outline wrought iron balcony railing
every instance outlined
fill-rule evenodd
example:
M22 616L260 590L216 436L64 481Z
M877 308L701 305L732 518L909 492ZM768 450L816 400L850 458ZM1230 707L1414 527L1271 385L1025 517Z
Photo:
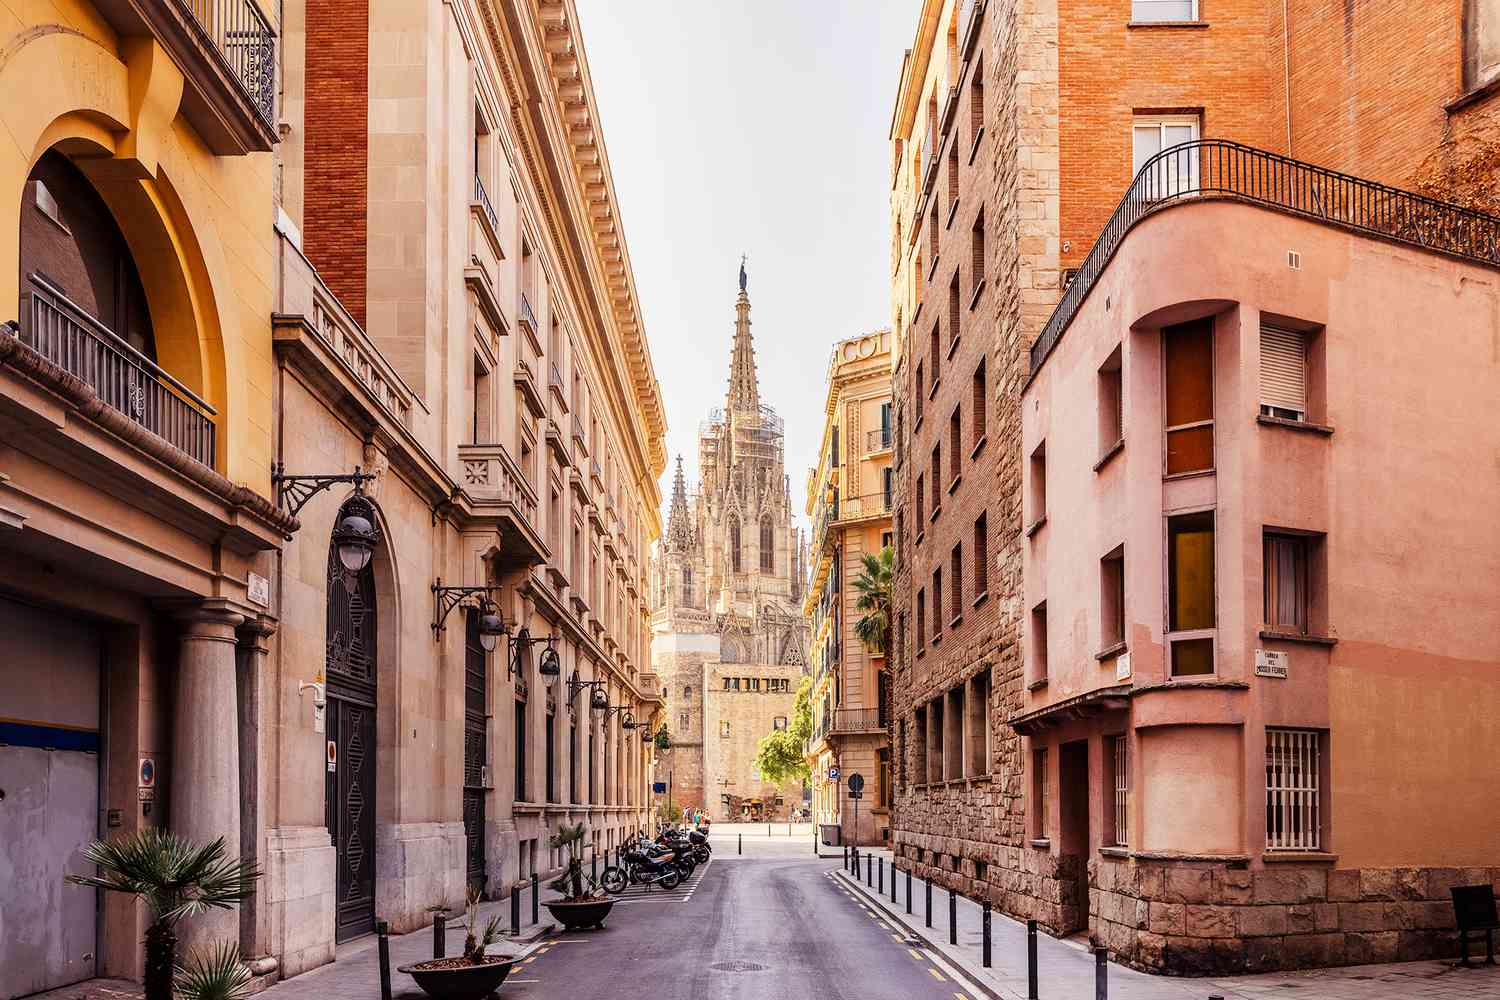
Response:
M275 35L254 0L175 0L178 6L188 13L194 26L221 56L232 76L237 80L264 123L274 130L276 126L274 105L275 87Z
M860 709L839 709L835 710L830 732L835 734L848 733L864 733L885 730L887 721L879 708L862 708Z
M888 450L892 447L893 431L889 426L866 432L866 454L874 454Z
M104 403L211 469L215 460L215 426L211 418L216 411L204 400L69 299L67 295L41 275L29 275L29 313L20 332L21 340L48 360L87 383Z
M498 230L499 226L498 216L491 202L481 178L476 174L474 180L474 201L481 205L492 228Z
M1134 226L1156 211L1186 199L1211 198L1241 201L1288 214L1492 265L1500 265L1500 218L1225 140L1196 140L1162 151L1142 167L1065 292L1030 350L1030 371L1035 375L1072 321L1124 239Z

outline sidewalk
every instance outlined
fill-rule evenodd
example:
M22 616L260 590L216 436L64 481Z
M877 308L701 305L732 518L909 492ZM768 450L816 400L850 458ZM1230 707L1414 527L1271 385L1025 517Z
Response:
M1382 965L1344 967L1210 979L1188 979L1149 975L1110 962L1107 972L1110 1000L1260 1000L1298 990L1297 995L1326 1000L1492 1000L1500 995L1500 966L1461 969L1446 960ZM957 896L958 945L949 945L948 892L934 886L931 929L925 926L925 883L912 879L912 914L907 916L905 876L900 876L896 904L891 904L892 855L887 849L871 852L877 866L885 860L885 893L877 892L878 874L868 889L863 880L863 860L858 880L840 869L832 873L836 884L852 888L864 902L958 968L979 987L997 1000L1025 1000L1027 993L1026 925L994 911L991 918L992 968L982 968L982 906L962 896ZM1045 1000L1072 1000L1095 996L1094 958L1080 940L1062 940L1038 933L1039 996Z

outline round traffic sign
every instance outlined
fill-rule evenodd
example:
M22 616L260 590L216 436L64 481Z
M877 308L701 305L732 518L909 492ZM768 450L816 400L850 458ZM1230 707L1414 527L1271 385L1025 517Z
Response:
M864 777L858 773L852 773L847 780L847 786L851 792L861 792L865 783Z

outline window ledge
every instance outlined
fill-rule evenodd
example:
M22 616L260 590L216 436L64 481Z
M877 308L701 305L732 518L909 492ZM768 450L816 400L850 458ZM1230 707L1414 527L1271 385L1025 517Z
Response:
M1027 688L1028 692L1035 692L1044 689L1048 686L1048 679L1044 677L1033 681L1027 684Z
M961 482L962 478L962 473L954 477L948 486L947 491L950 496L954 494Z
M1229 853L1224 854L1183 852L1179 851L1161 850L1163 851L1140 851L1132 852L1131 857L1140 860L1174 862L1222 863L1234 868L1239 868L1248 865L1250 858L1249 854Z
M1127 29L1155 29L1159 28L1174 29L1205 29L1211 26L1209 22L1202 20L1171 20L1169 21L1131 21L1126 24Z
M915 654L915 658L920 659L925 655L925 647L919 644L919 645Z
M1035 535L1047 522L1047 516L1044 514L1027 526L1024 532L1025 536L1029 538Z
M1121 437L1108 447L1092 467L1093 472L1097 474L1117 455L1123 450L1125 440Z
M1445 113L1451 115L1496 93L1500 93L1500 77L1466 92L1444 106Z
M973 599L972 606L977 608L981 604L987 600L989 596L988 590L984 589Z
M1338 861L1339 855L1335 853L1319 851L1307 851L1266 849L1262 855L1262 861L1267 864L1282 863L1309 863L1332 864Z
M982 435L975 443L972 448L969 456L971 461L974 460L987 443L987 435Z
M914 547L921 545L925 537L925 530L919 530L914 538Z
M941 505L937 505L931 512L929 516L929 522L935 522L941 512Z
M1261 639L1331 647L1337 644L1337 638L1332 636L1316 634L1288 632L1264 628L1257 633Z
M1130 849L1126 846L1114 845L1116 846L1102 846L1098 849L1098 853L1102 856L1117 859L1128 859L1130 856Z
M926 280L930 282L936 271L940 258L940 254L934 254L927 271Z
M1050 850L1051 844L1050 839L1046 838L1034 838L1029 841L1029 846L1034 849L1043 850Z
M919 410L916 414L912 429L913 435L920 430L925 414Z
M946 360L951 361L957 349L961 337L955 333L950 337L946 354Z
M973 293L967 308L971 311L975 309L982 296L987 284L986 280L981 278Z
M1162 478L1163 482L1186 480L1194 478L1207 477L1215 476L1216 470L1212 468L1206 469L1164 474Z
M934 398L941 383L941 376L935 378L929 387L927 395L928 399L930 400Z
M941 632L939 632L931 638L931 645L936 648L941 642L943 637Z
M1101 661L1117 657L1127 651L1127 646L1126 642L1122 640L1096 652L1094 656L1096 660Z
M985 128L982 124L980 128L976 133L971 144L971 149L968 158L969 165L972 165L977 154L980 145L985 133Z
M951 630L957 629L961 624L964 616L960 614L953 617L950 621L948 628Z
M945 224L945 229L950 229L953 221L956 215L959 204L959 199L955 197L951 200Z
M1280 427L1296 431L1324 436L1329 436L1333 434L1335 429L1331 426L1258 414L1256 419L1257 423L1266 426Z

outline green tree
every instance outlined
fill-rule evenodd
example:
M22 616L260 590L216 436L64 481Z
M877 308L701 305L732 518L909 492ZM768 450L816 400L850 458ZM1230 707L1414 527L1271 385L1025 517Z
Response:
M855 635L873 652L884 653L888 650L893 588L893 549L886 545L877 556L867 554L863 556L863 569L853 581L853 586L858 595L855 608L862 614L854 623Z
M756 762L763 779L782 786L806 781L811 772L804 756L804 745L812 732L811 693L812 679L804 676L796 692L792 716L785 730L774 730L758 742Z
M144 993L146 1000L172 1000L174 968L176 964L176 923L210 908L228 909L251 896L260 873L256 863L228 855L223 837L204 847L155 827L148 827L129 837L92 843L84 852L85 859L100 870L97 876L67 875L67 882L134 896L146 902L151 920L145 935ZM201 964L195 961L187 968L190 981L193 968Z

